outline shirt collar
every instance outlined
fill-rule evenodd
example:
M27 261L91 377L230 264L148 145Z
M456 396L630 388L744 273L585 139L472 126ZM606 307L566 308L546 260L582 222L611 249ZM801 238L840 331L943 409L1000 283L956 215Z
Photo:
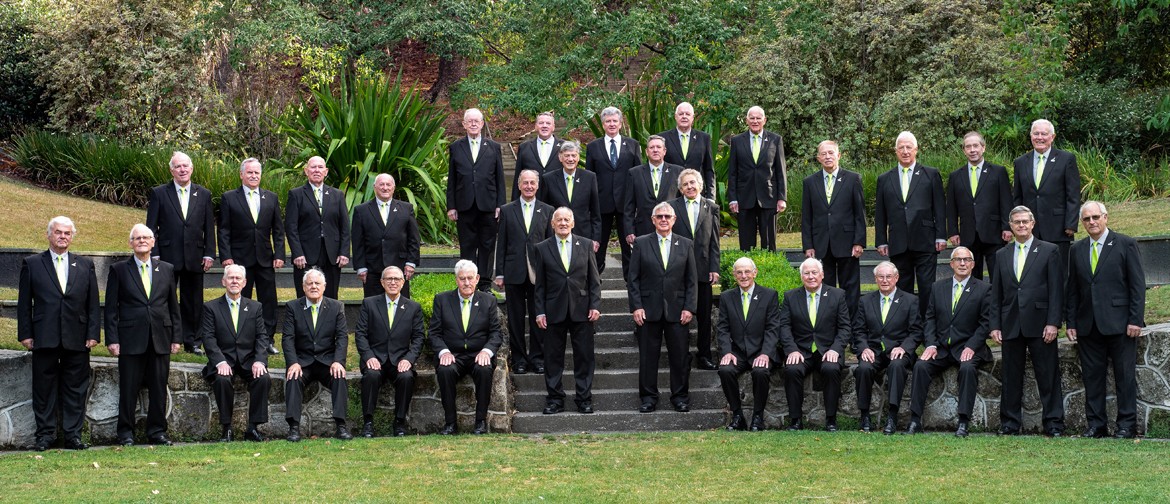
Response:
M55 262L56 261L58 257L62 257L65 261L68 261L68 256L67 258L68 251L62 254L58 254L53 251L52 249L48 249L51 255L51 259Z
M145 262L141 261L136 257L138 256L133 256L133 258L135 262L138 269L142 269L141 268L143 264L148 264L146 265L150 266L150 261Z
M754 282L751 287L745 291L741 288L737 289L741 291L741 298L743 293L747 294L749 299L753 296L754 292L755 284Z
M965 289L971 278L969 275L967 278L961 281L953 277L952 278L952 289L956 285L960 286L960 290Z
M1103 246L1107 240L1110 232L1108 228L1106 228L1098 240L1092 240L1091 236L1089 241L1100 244Z
M245 185L241 185L242 188L245 193L248 193L254 191L259 192L260 188L258 186L256 189L252 189L248 187Z
M648 162L647 164L649 165L652 170L656 170L661 171L664 166L665 162L661 163L660 164L656 166Z
M402 296L400 292L398 299L392 299L388 294L384 294L387 304L395 303L401 301Z
M659 236L659 239L665 238L668 242L672 241L673 234L672 232L667 234L668 235L663 236L655 232L655 234Z
M622 142L622 138L620 133L619 133L614 136L611 137L607 135L606 136L607 141L606 142L606 147L608 148L610 141L608 140L614 140L620 146Z
M182 189L186 189L189 190L191 186L191 185L190 181L185 187L180 185L176 182L172 180L172 182L175 188L176 192Z
M312 303L307 297L305 298L306 304L306 308L309 309L315 306L319 309L321 304L321 300L317 303Z
M533 205L536 200L535 196L530 200L528 200L524 199L521 195L521 200L524 204Z
M242 301L243 296L241 295L240 299L234 300L232 300L229 294L225 293L224 298L229 304L229 305L234 302L238 304Z
M973 166L977 169L981 169L985 161L986 160L981 160L980 162L974 165L970 163L968 163L968 169L969 169Z
M482 135L479 137L473 137L469 136L467 137L470 143L471 142L480 142L482 137Z
M1035 235L1033 234L1034 235L1030 236L1028 240L1024 242L1025 248L1026 250L1030 250L1032 247L1033 242L1035 239ZM1017 244L1019 244L1018 240L1013 240Z

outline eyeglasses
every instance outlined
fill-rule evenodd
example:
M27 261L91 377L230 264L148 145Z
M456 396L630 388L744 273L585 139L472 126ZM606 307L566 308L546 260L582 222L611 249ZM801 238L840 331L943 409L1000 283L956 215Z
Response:
M130 240L133 241L148 241L154 239L154 237L152 236L139 236L135 237L131 237Z
M1028 224L1034 222L1031 220L1014 220L1010 221L1011 226L1012 225L1021 225Z
M395 283L399 283L404 282L405 279L402 277L390 277L386 278L382 278L384 282Z
M674 217L673 215L665 214L659 214L657 215L653 215L653 218L656 219L664 220L669 219Z
M973 258L965 257L955 257L950 259L952 262L963 263L973 263L974 259Z
M1091 222L1101 220L1106 216L1103 214L1098 214L1096 215L1085 215L1080 219L1084 222Z

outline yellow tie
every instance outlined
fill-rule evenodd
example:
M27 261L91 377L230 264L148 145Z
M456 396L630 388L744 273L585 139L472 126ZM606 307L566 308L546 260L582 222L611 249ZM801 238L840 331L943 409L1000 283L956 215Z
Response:
M478 155L478 141L473 138L470 142L470 147L473 163L476 162Z
M831 199L834 185L834 175L826 175L826 186L825 184L826 192L826 196L827 202L831 203Z
M883 324L886 322L890 303L888 296L881 296L881 320Z
M660 253L662 260L664 268L665 269L668 263L667 238L665 237L660 237Z
M1016 265L1016 277L1018 281L1020 279L1026 258L1026 251L1025 244L1018 244L1018 251Z
M689 134L680 134L682 157L685 159L687 156L689 149Z
M1037 190L1040 184L1043 173L1045 160L1045 155L1041 153L1035 167L1035 175L1034 177Z
M143 263L140 268L140 274L146 296L149 298L151 293L151 277L150 273L148 269L150 265L147 263Z
M378 201L379 209L382 221L385 226L388 221L388 210L389 204L386 202Z
M744 316L745 321L748 318L749 304L750 306L749 293L746 291L741 292L742 302L742 309Z
M394 320L395 313L395 309L396 301L390 301L388 304L388 327L392 328Z
M461 315L463 328L465 332L468 328L470 316L470 299L462 299L462 311Z
M532 213L532 203L523 202L522 205L525 222L526 233L530 232L530 228Z
M660 177L658 168L653 168L652 170L653 192L656 199L659 193L660 183Z
M573 195L573 184L574 184L572 176L566 176L566 184L568 197L568 201L571 202Z
M65 266L65 259L64 254L56 257L56 272L62 292L66 291L67 278Z
M322 193L320 188L314 187L314 193L318 209L321 213L323 205Z
M560 250L562 262L566 272L570 271L569 270L569 256L568 241L569 240L565 239L560 240Z
M808 308L810 316L810 323L813 328L815 328L817 315L816 297L816 293L808 293ZM814 344L814 352L815 350L815 342Z
M256 196L256 190L249 190L249 206L251 214L253 218L254 222L258 222L258 207L259 205Z
M904 203L907 197L910 181L910 167L904 167L901 169L902 173L902 196Z
M315 331L317 327L318 317L318 305L311 305L311 315L313 324L313 328Z
M953 288L952 303L952 314L954 313L957 303L961 296L962 292L962 287L960 283L955 283Z
M550 140L540 140L540 146L538 154L539 154L542 166L546 166L548 162L551 153L549 148Z
M687 202L688 218L691 225L692 237L695 233L697 228L697 210L698 202L695 200L688 200Z
M185 219L187 218L189 202L188 198L186 196L186 188L181 187L179 190L179 197L183 218Z
M1100 246L1100 242L1093 242L1092 245L1090 261L1091 265L1091 273L1095 274L1096 269L1098 264L1099 254L1098 250Z
M239 311L238 306L238 301L229 300L229 304L230 312L232 317L233 327L238 332L239 329L238 320Z
M760 150L760 142L759 135L752 134L752 148L753 160L758 163Z
M977 189L978 184L979 172L977 166L970 166L970 179L971 191L972 197L974 197Z

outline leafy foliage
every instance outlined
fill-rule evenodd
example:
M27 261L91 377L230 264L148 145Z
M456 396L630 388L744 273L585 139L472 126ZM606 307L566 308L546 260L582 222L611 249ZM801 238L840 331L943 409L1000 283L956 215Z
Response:
M453 273L427 273L413 276L411 280L411 299L421 304L425 320L429 321L433 312L433 301L435 296L439 293L451 290L456 287L455 276Z
M16 4L0 3L0 116L6 119L0 123L0 136L6 136L22 125L36 125L45 121L47 105L43 99L44 89L36 83L37 74L34 61L35 45L30 15L16 8Z
M786 258L783 252L772 252L761 249L753 249L745 253L738 250L724 250L721 255L720 276L720 285L722 290L737 288L737 284L733 271L734 262L741 257L748 257L755 263L758 271L756 279L757 284L774 289L781 293L785 291L802 285L798 269L792 266Z

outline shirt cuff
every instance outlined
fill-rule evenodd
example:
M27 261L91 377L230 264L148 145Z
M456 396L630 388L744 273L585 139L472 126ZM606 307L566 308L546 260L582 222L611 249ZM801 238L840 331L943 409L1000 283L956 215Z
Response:
M444 355L444 354L448 354L451 353L450 350L446 349L442 349L444 350L440 350L439 354L438 354L440 357Z
M481 351L487 352L489 355L489 357L494 357L495 354L490 349L486 349L486 348Z
M368 271L368 268L362 267L364 268L361 268L357 269L356 273L359 275L364 273Z
M202 259L206 261L210 261L214 259L208 256L203 256L203 258Z
M417 264L411 262L407 262L403 265L406 267L415 268L417 268Z

